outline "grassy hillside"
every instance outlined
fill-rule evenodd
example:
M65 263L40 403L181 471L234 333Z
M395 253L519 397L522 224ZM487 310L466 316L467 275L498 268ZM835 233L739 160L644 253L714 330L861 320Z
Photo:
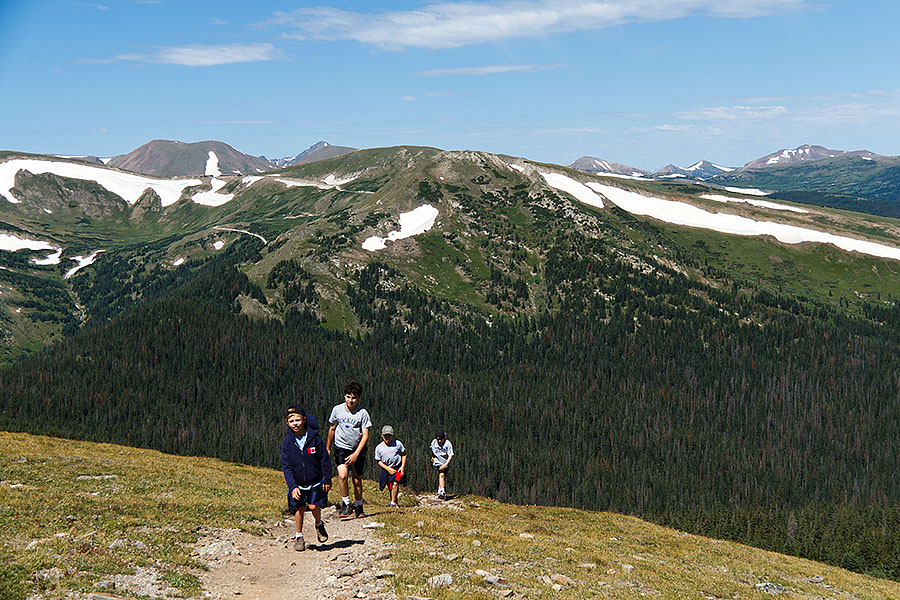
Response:
M900 596L900 583L856 574L822 564L683 533L617 514L505 504L479 497L463 496L456 511L413 506L378 517L387 524L380 534L395 545L391 567L397 596L420 595L444 600L497 597L493 576L525 598L629 598L646 596L669 598L768 598L774 591L787 598L847 597L863 600ZM281 517L284 483L280 472L201 458L185 458L142 449L0 432L0 596L6 600L45 598L96 591L98 581L144 567L157 571L163 581L186 597L200 596L196 564L189 554L203 527L231 527L265 535L265 526ZM445 590L426 587L425 575L452 574L455 583ZM369 485L369 496L377 505L385 501Z

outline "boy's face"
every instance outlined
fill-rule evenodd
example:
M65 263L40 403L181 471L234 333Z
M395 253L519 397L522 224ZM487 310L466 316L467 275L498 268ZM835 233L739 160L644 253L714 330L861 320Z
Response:
M360 397L357 395L348 393L344 395L345 400L345 404L348 410L353 411L357 406L359 402Z
M383 441L387 444L391 444L390 443L393 438L393 435L389 434L382 434Z
M287 420L287 424L293 433L294 432L296 434L303 430L306 421L304 416L295 413L288 416Z

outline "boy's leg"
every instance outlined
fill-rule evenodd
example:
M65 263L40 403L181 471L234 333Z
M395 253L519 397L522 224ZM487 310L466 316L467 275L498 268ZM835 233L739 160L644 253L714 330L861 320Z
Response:
M348 479L349 471L348 467L344 464L339 464L337 468L339 483L340 492L342 497L349 497L349 490Z
M363 499L363 491L362 478L354 473L352 479L353 479L354 493L355 500L360 503Z
M326 529L325 531L324 523L321 518L321 507L318 505L310 505L310 511L314 518L315 529L317 534L317 538L320 543L325 543L328 539L328 535Z
M438 486L440 491L445 491L446 487L445 489L446 472L442 470L438 470L439 476L439 486Z
M391 501L393 505L397 505L398 503L399 490L400 484L396 481L391 487L390 494L391 492Z
M305 507L305 503L300 503L299 507L295 514L295 521L296 531L294 539L294 549L298 551L302 551L306 549L305 541L302 534L302 529Z

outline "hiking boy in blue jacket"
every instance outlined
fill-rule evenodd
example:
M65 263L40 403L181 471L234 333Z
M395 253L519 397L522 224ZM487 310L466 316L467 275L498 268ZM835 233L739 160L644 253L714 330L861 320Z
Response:
M317 419L296 406L292 405L286 408L285 420L290 430L283 440L281 448L281 463L288 489L288 506L295 515L296 534L294 540L294 550L301 551L307 549L302 530L304 512L308 506L315 520L315 528L319 542L324 543L328 538L321 516L321 507L327 504L327 494L331 487L331 461L324 442L319 435L319 425Z

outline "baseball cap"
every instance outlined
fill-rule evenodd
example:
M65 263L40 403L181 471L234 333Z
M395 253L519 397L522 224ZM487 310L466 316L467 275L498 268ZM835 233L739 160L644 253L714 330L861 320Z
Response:
M394 431L391 425L385 425L382 429L381 431L382 435L389 435L394 436Z

